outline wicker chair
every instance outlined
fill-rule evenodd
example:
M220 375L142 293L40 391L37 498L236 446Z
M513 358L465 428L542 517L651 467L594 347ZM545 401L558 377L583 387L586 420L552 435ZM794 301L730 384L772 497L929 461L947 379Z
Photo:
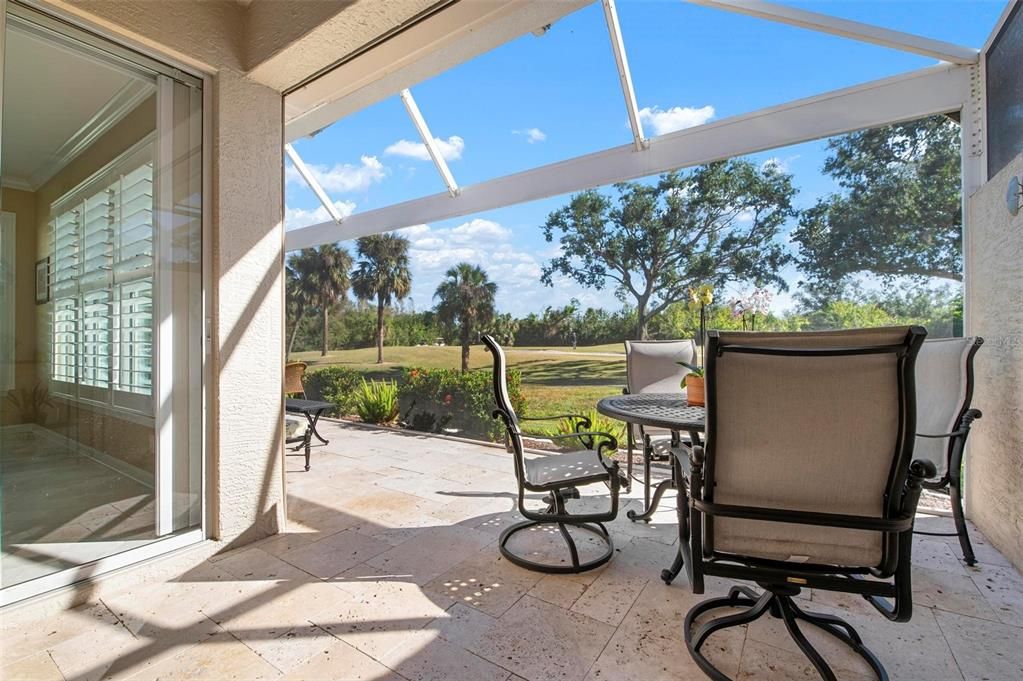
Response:
M284 380L284 391L285 395L300 395L304 400L306 396L303 379L307 364L303 362L290 362L285 365Z
M507 389L505 356L501 347L490 335L483 335L482 341L493 355L493 381L496 405L494 417L503 419L514 458L515 473L518 487L518 510L527 520L506 528L499 538L499 548L503 556L516 565L527 569L556 574L577 573L596 568L608 562L614 554L613 542L604 524L617 518L619 491L622 481L616 462L606 458L605 452L612 453L617 450L617 439L607 433L589 431L590 421L584 417L569 415L527 418L516 416ZM587 449L580 451L556 454L526 459L519 424L522 420L576 419L575 432L551 437L555 440L574 439ZM525 530L533 530L545 525L555 525L568 548L570 562L550 563L531 560L512 551L507 544L513 536ZM579 486L604 483L610 492L609 510L600 512L572 514L566 507L566 501L579 498ZM571 529L588 533L604 545L605 549L598 557L582 561ZM526 492L543 493L546 507L540 510L526 508L525 501Z
M678 363L680 362L692 365L697 363L696 343L692 340L642 341L625 340L627 386L624 392L628 394L655 393L677 393L681 391L681 381L690 370ZM627 476L630 489L633 478L633 454L637 441L642 443L644 474L644 514L628 511L627 516L633 520L642 519L649 522L652 509L656 507L659 496L651 506L651 461L659 456L670 457L671 448L679 445L678 434L666 430L627 424L627 443L628 451Z
M973 422L981 417L981 411L971 408L974 381L973 360L984 341L977 337L926 340L917 359L916 381L917 391L917 425L916 456L931 461L936 467L936 478L924 482L924 489L948 490L956 531L950 533L917 531L917 535L958 536L966 564L973 566L976 562L964 516L961 472L964 450Z
M778 618L824 680L835 680L834 672L799 627L800 622L813 625L847 645L870 666L878 679L887 679L883 666L850 625L837 617L803 611L796 596L803 587L861 595L890 620L904 623L913 614L910 575L914 515L924 479L934 477L934 465L927 460L912 460L915 428L914 364L926 332L918 326L831 332L790 334L711 332L707 350L707 444L675 459L676 475L688 478L689 500L683 487L679 495L680 555L694 593L703 593L705 575L755 582L763 591L734 585L727 596L698 603L685 617L684 636L690 655L711 679L728 680L700 651L711 635L723 629L746 624L768 613ZM727 615L696 623L699 618L716 608L742 608Z

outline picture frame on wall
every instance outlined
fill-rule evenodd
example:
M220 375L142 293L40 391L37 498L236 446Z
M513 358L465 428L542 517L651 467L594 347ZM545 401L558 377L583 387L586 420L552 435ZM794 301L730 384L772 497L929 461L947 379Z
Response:
M50 258L47 257L36 262L35 269L35 302L37 305L46 303L50 301Z

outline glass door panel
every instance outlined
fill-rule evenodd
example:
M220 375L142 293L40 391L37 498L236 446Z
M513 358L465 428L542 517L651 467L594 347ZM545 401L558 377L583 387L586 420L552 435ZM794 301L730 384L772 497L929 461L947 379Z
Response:
M0 600L9 588L55 584L44 579L201 526L202 411L201 87L174 79L145 58L53 21L36 12L8 2L4 34L2 134L0 141L0 283L5 314L0 316Z

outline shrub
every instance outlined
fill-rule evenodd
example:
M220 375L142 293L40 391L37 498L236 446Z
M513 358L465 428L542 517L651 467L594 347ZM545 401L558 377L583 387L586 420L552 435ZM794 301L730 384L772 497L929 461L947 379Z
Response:
M406 424L413 429L431 432L440 432L445 429L454 429L466 436L500 440L504 433L504 424L491 416L496 406L493 394L492 372L488 370L465 372L449 369L432 369L410 368L405 369L399 391L400 410ZM525 409L525 400L521 392L521 375L516 369L508 372L508 390L514 409L521 415Z
M393 381L367 381L363 379L355 392L354 400L356 412L364 422L378 424L390 423L396 420L398 416L398 385Z
M328 416L343 416L355 412L355 395L362 379L359 372L340 366L329 366L324 368L308 372L303 379L307 398L334 403L336 408L327 412Z

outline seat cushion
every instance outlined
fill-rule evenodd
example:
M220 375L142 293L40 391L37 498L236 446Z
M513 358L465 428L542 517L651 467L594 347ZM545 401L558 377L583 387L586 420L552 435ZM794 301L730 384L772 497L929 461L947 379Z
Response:
M305 417L300 418L285 416L285 428L286 440L291 441L303 439L308 431L309 427L308 421Z
M609 473L600 460L601 455L594 451L586 450L546 456L525 460L526 484L535 488L553 488L593 483L609 479Z

